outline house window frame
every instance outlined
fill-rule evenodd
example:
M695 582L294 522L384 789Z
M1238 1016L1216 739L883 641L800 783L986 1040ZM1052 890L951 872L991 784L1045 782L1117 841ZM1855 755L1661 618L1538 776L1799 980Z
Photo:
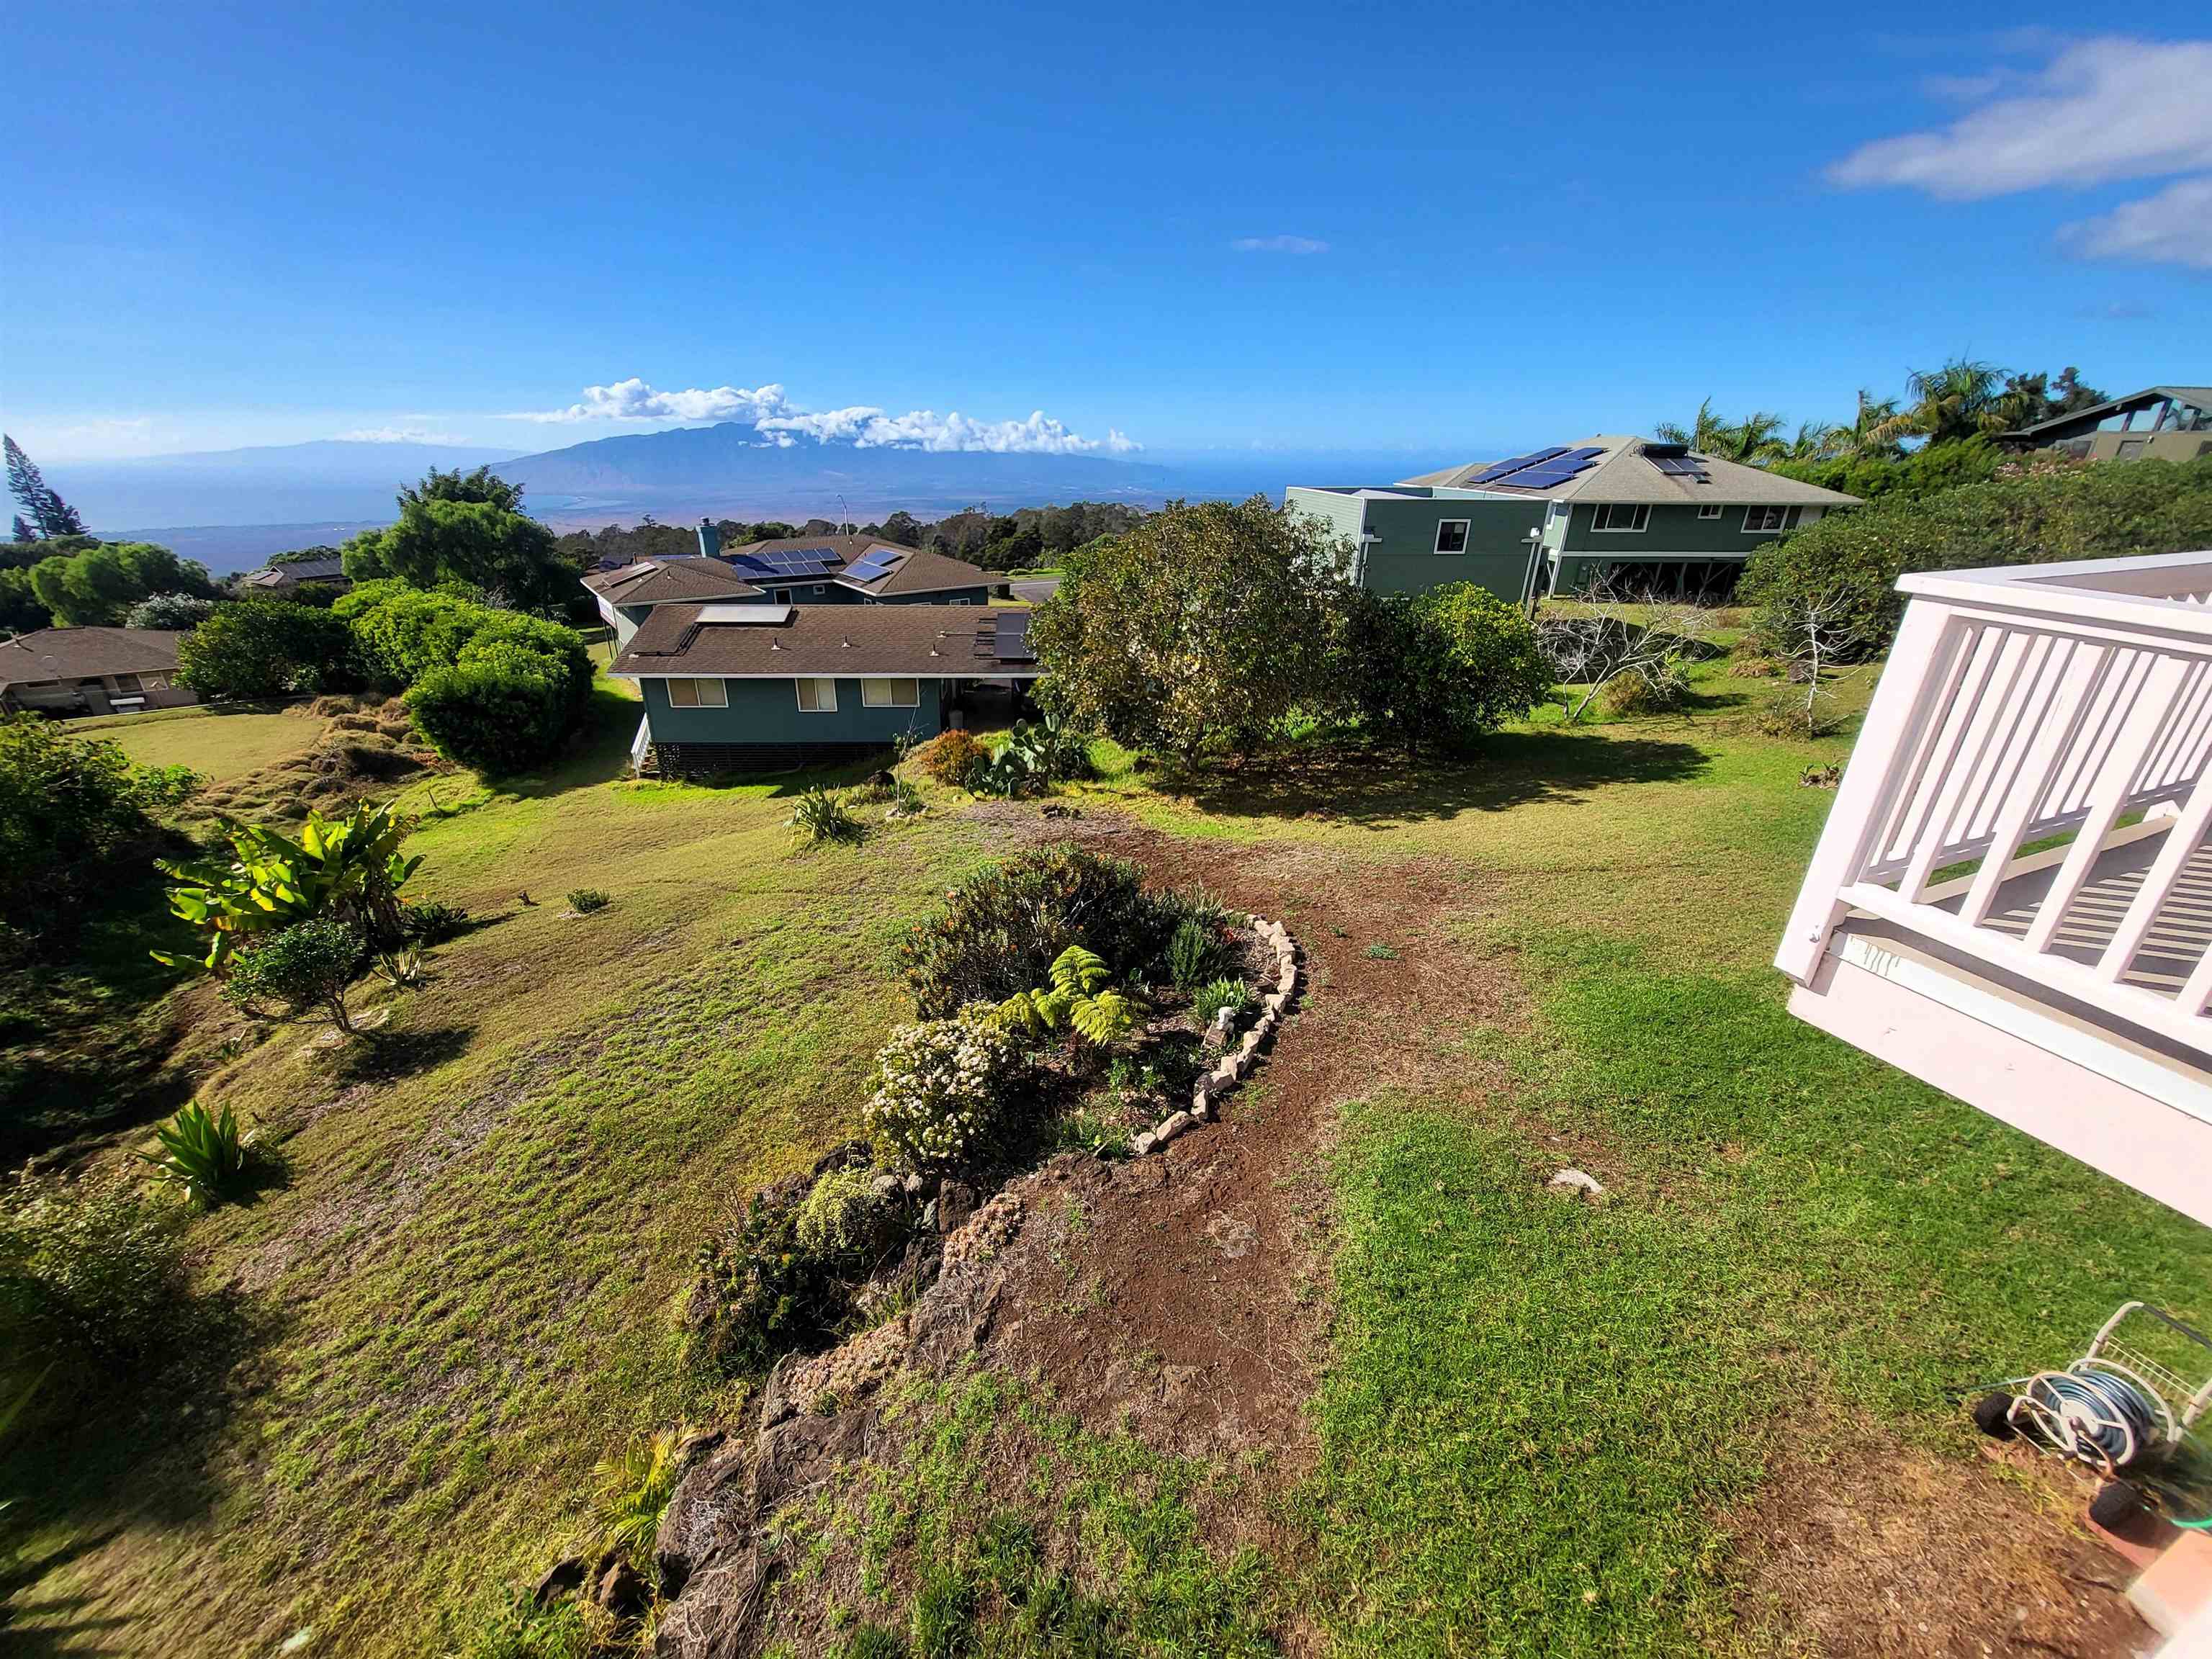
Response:
M787 587L771 590L771 599L775 604L787 605L793 604L793 589Z
M716 677L669 677L665 684L671 708L725 708L728 706L726 685L724 680ZM678 686L687 688L692 701L680 701L678 692Z
M1650 508L1648 503L1606 502L1593 505L1592 533L1643 533L1648 531ZM1624 525L1608 522L1612 514L1625 509L1629 514L1632 522Z
M1769 535L1780 534L1792 527L1793 508L1786 506L1747 506L1740 533ZM1765 522L1764 514L1775 514L1777 521L1771 524ZM1760 515L1759 522L1753 523L1753 515Z
M920 707L919 677L862 676L860 682L862 708L869 708L915 709ZM899 686L911 687L911 696L902 701L894 694ZM879 699L871 696L871 687L888 688L886 695Z
M793 678L794 695L799 711L805 714L821 714L839 712L836 676L801 676ZM806 701L807 689L814 687L815 704L810 708Z
M121 695L141 695L145 688L140 676L136 673L117 673L112 678L114 681L113 690Z
M1701 520L1717 520L1722 518L1723 512L1723 505L1716 503L1701 504L1698 510L1698 517Z
M1465 555L1471 540L1471 518L1455 519L1442 519L1437 521L1432 543L1432 555L1455 556ZM1460 545L1456 548L1446 548L1443 544L1446 530L1456 526L1460 532Z

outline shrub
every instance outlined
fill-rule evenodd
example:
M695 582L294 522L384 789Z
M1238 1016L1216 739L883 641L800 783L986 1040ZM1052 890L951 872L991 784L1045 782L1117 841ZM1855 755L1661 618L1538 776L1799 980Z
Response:
M1224 1008L1241 1014L1250 1004L1250 989L1242 979L1220 978L1200 987L1193 997L1192 1012L1202 1026L1210 1026Z
M798 1237L797 1219L814 1182L803 1176L778 1183L753 1195L735 1218L702 1249L686 1316L694 1358L714 1373L747 1377L766 1372L783 1353L814 1345L831 1336L852 1312L848 1258L807 1249Z
M1547 693L1553 679L1532 623L1522 611L1471 583L1456 583L1409 598L1388 598L1354 589L1344 595L1334 653L1338 666L1330 678L1333 701L1348 706L1370 733L1416 756L1426 749L1462 747L1522 714Z
M918 787L907 779L896 780L890 799L891 803L885 811L885 819L904 819L922 817L927 811L927 803Z
M1885 649L1902 615L1905 600L1893 586L1904 573L2179 551L2212 544L2212 455L2182 463L2142 460L2067 468L2040 468L1914 499L1901 496L1851 512L1831 514L1782 541L1759 546L1747 565L1738 595L1755 608L1757 632L1771 650L1784 651L1796 618L1811 606L1834 605L1836 629L1867 653Z
M1218 929L1210 928L1196 917L1186 915L1176 926L1169 943L1166 959L1170 980L1177 989L1188 993L1211 978L1223 952L1223 940Z
M178 641L179 682L212 699L251 699L325 693L353 683L352 634L346 623L329 611L278 600L256 599L224 604Z
M878 1054L876 1089L862 1111L866 1131L879 1150L889 1150L903 1167L919 1171L963 1169L981 1152L998 1127L1024 1070L1015 1043L986 1012L969 1010L952 1018L927 1020L897 1029Z
M872 1265L890 1246L896 1232L900 1207L896 1199L876 1190L878 1171L866 1165L832 1170L819 1176L799 1208L794 1221L795 1237L804 1248L819 1257L844 1260L863 1267Z
M960 728L944 732L916 751L916 758L927 775L940 784L967 789L991 759L988 750L971 733Z
M896 948L896 957L924 1018L942 1018L972 1002L997 1003L1048 981L1054 961L1071 945L1081 943L1107 960L1141 968L1154 962L1178 919L1167 903L1146 893L1136 866L1064 843L1017 855L971 877L949 894L944 911L908 930Z
M569 907L580 915L592 914L606 908L612 902L611 896L599 889L580 888L569 890L566 896Z
M465 908L437 901L425 901L406 905L401 911L402 927L408 939L426 948L447 941L466 931L470 918Z
M803 793L787 823L799 839L811 845L859 842L866 833L860 819L849 811L838 794L818 784Z
M118 1375L155 1358L174 1343L190 1294L177 1209L151 1206L125 1190L27 1182L0 1198L0 1352L30 1360L67 1358Z
M2007 455L1986 438L1978 437L1931 444L1899 457L1838 458L1824 461L1783 461L1769 464L1771 471L1870 501L1887 497L1904 499L1926 495L1990 479L2006 464Z
M994 1012L1000 1024L1035 1033L1071 1030L1086 1043L1106 1048L1134 1027L1135 1006L1127 994L1111 987L1112 971L1104 959L1079 945L1072 945L1054 960L1047 985L1016 993Z
M0 926L38 932L71 919L71 901L116 879L115 863L154 845L161 836L152 815L175 806L198 787L199 780L185 768L142 769L112 741L72 736L63 724L26 714L0 714Z
M996 754L972 774L968 785L975 793L1011 799L1042 789L1055 781L1092 775L1088 741L1075 734L1057 714L1048 714L1041 723L1018 720Z
M1173 755L1188 766L1208 748L1247 754L1279 732L1294 709L1315 697L1327 684L1330 607L1340 588L1350 549L1319 520L1256 497L1243 502L1174 502L1121 534L1105 537L1071 553L1060 586L1033 612L1030 637L1045 674L1047 703L1080 729L1101 732L1132 748Z
M234 1005L257 1019L322 1018L345 1034L356 1030L346 1000L346 991L368 954L360 933L331 917L304 920L258 939L250 947L231 953L223 973L223 994Z
M169 1122L155 1130L161 1152L138 1155L154 1169L156 1180L180 1186L192 1202L202 1210L211 1209L241 1194L248 1180L248 1159L232 1109L226 1103L218 1115L211 1114L205 1105L194 1101L179 1110Z
M216 600L184 592L165 592L149 595L131 606L124 617L124 625L129 628L185 631L195 628L216 611Z
M1680 708L1687 698L1690 686L1686 661L1679 656L1668 656L1645 672L1625 673L1607 682L1600 697L1607 713L1620 717L1666 712Z
M493 776L508 775L539 765L557 753L574 728L579 710L568 673L559 661L510 640L479 640L471 642L453 665L429 670L405 695L405 703L421 732L446 757Z
M605 1547L628 1553L635 1562L649 1559L661 1519L674 1489L678 1474L678 1436L671 1431L634 1436L619 1454L601 1461L594 1472L595 1515Z

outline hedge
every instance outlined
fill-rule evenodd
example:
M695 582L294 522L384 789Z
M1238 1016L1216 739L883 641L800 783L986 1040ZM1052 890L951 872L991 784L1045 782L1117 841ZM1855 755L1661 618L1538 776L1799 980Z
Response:
M2168 553L2212 546L2212 455L2179 463L2150 460L2034 466L2021 473L1916 499L1897 498L1827 517L1784 540L1762 545L1752 556L1737 593L1758 611L1758 631L1771 642L1788 637L1792 611L1814 600L1840 599L1846 626L1866 653L1886 649L1901 619L1905 599L1894 585L1906 573Z

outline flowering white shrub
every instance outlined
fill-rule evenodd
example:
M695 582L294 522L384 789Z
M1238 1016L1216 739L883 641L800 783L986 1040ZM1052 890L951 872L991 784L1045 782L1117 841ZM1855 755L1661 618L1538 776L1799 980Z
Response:
M916 1170L957 1167L968 1159L991 1131L1020 1066L1020 1052L1012 1036L992 1023L988 1008L969 1007L951 1018L923 1021L897 1029L878 1054L877 1087L863 1112L865 1126L878 1155Z

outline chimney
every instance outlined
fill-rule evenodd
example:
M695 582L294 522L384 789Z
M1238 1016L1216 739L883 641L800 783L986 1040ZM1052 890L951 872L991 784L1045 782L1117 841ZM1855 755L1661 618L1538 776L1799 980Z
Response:
M702 517L698 525L697 538L700 556L708 557L719 557L721 550L718 526L711 520Z

